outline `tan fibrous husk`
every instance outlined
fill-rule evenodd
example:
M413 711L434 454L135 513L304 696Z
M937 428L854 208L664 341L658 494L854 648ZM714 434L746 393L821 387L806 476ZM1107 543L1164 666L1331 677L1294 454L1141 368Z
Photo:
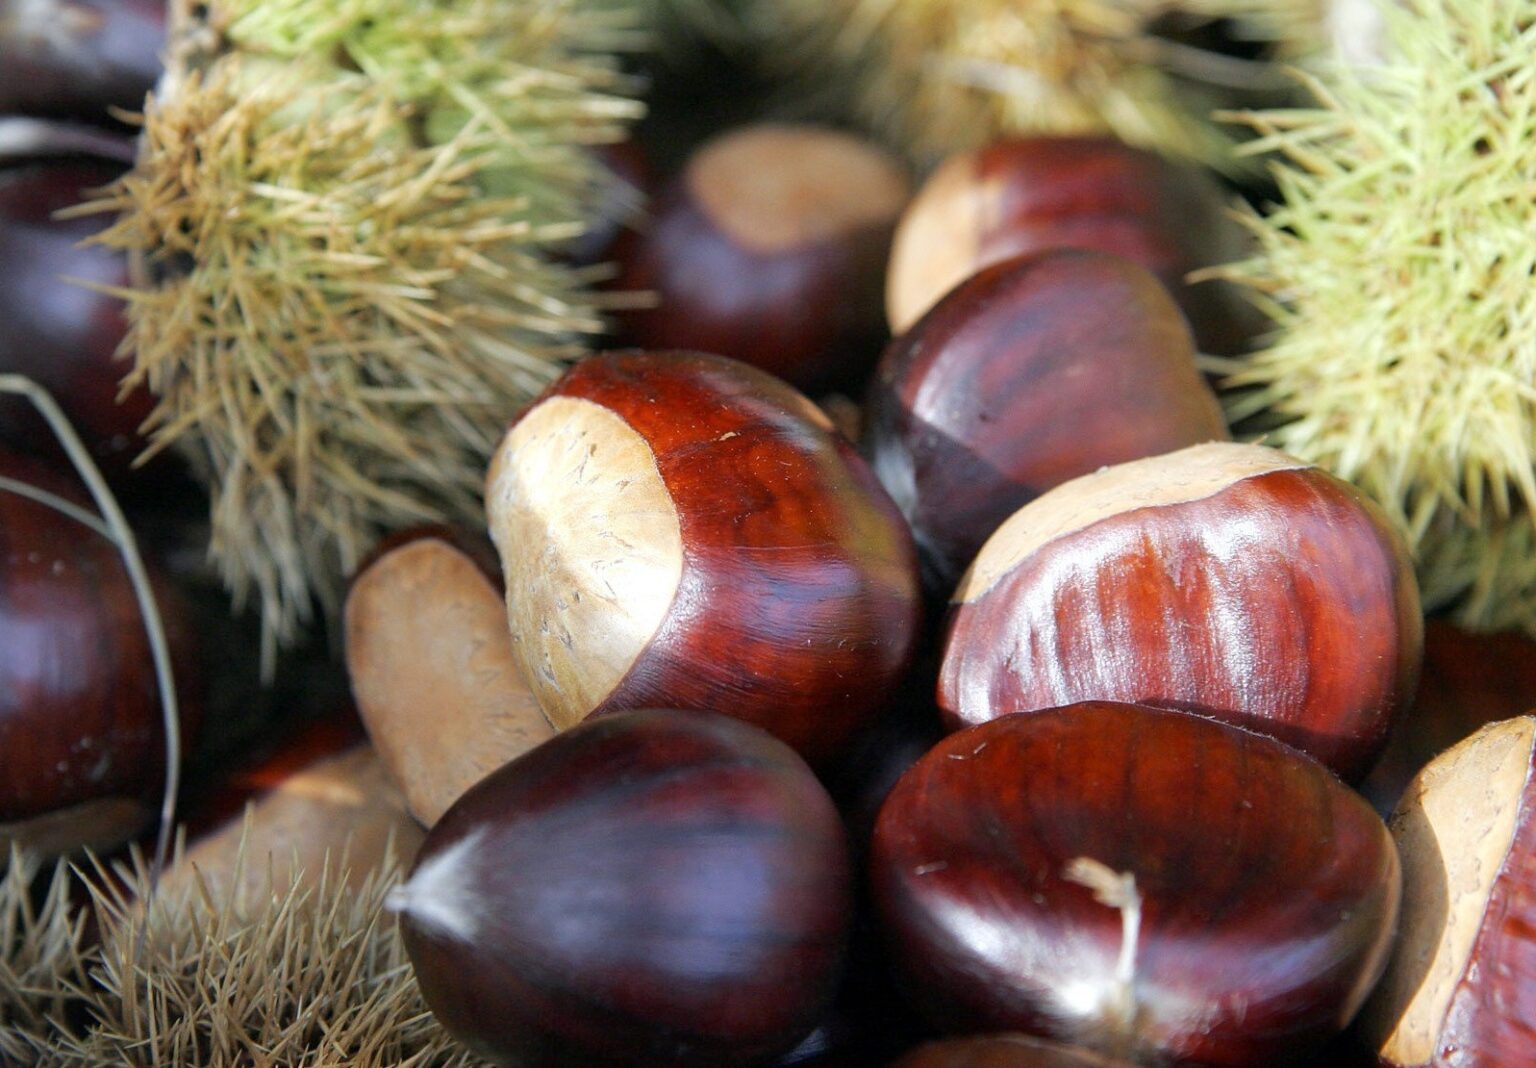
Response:
M464 1068L482 1064L451 1039L432 1018L419 993L392 914L383 907L386 893L400 878L399 862L390 855L363 880L348 880L344 851L315 872L294 870L238 909L195 879L149 896L149 872L144 862L58 877L42 908L23 917L18 929L4 926L26 891L0 883L0 933L21 932L0 959L0 1005L11 1004L6 984L19 974L26 982L16 1022L0 1017L0 1063L53 1068L157 1068L168 1065L239 1068L265 1063L307 1068L383 1068L389 1066ZM79 948L85 910L69 904L68 884L76 879L88 888L102 941L85 951Z
M319 605L334 608L342 580L383 531L422 521L480 522L479 491L486 459L509 418L601 330L600 314L583 274L550 262L547 250L578 233L602 183L588 146L619 139L639 109L613 55L641 41L629 0L218 0L210 5L179 4L167 79L146 107L139 163L90 208L121 213L101 240L130 254L139 271L128 301L131 384L146 383L157 398L151 451L173 446L188 457L211 491L212 554L237 601L255 595L270 639L291 640Z
M1275 60L1292 61L1316 52L1325 40L1324 0L785 0L758 6L758 27L770 62L814 90L824 108L874 130L922 163L1011 134L1111 134L1134 145L1229 170L1237 168L1231 133L1209 119L1212 108L1232 101L1234 90L1276 91L1285 81L1272 63L1236 59L1172 40L1156 28L1170 18L1195 26L1224 20Z
M1314 81L1315 107L1244 115L1261 136L1252 149L1280 154L1274 172L1284 201L1266 216L1248 215L1260 249L1255 257L1220 273L1251 288L1276 323L1272 339L1229 378L1228 416L1266 427L1268 443L1352 479L1409 533L1426 609L1448 610L1469 630L1536 629L1536 246L1536 196L1536 0L1415 0L1382 6L1386 35L1380 59L1367 67L1340 68Z

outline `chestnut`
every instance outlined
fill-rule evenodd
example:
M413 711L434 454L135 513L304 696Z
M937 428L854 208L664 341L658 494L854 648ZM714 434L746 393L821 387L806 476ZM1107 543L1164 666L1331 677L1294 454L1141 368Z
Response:
M935 1024L950 1032L1023 1031L1142 1063L1268 1065L1299 1056L1343 1031L1385 966L1399 903L1400 870L1392 838L1370 807L1317 762L1272 739L1191 714L1105 702L1092 702L999 719L948 736L898 782L878 817L870 866L874 900L901 976L914 1002Z
M108 224L102 216L60 220L53 213L80 203L89 189L109 184L122 168L104 161L83 159L66 162L38 162L0 171L0 296L0 370L25 374L52 392L97 459L111 473L121 474L144 443L137 430L149 415L154 402L146 389L136 389L119 400L120 384L129 367L115 358L126 329L122 301L78 283L122 287L128 284L128 266L124 255L84 243ZM33 448L38 440L49 440L45 427L28 406L15 399L0 400L0 435L16 448Z
M1390 821L1405 873L1400 936L1385 975L1362 1016L1360 1032L1377 1051L1382 1066L1509 1066L1529 1064L1536 1049L1536 849L1536 716L1525 716L1488 725L1432 761L1413 781Z
M502 764L554 735L514 660L501 589L451 531L412 531L382 547L353 580L344 605L344 638L347 667L358 709L383 763L419 822L430 827L465 789Z
M166 43L166 4L160 0L19 0L0 9L0 111L75 117L105 122L112 107L135 112L143 108L146 95L162 73L161 55Z
M515 660L551 723L562 729L601 711L668 706L721 712L765 727L819 766L844 751L855 733L875 717L904 671L917 633L919 608L915 553L906 523L852 447L809 400L766 373L732 360L700 354L612 353L588 357L565 374L512 425L493 458L485 496L491 531L502 559Z
M615 251L620 267L616 288L655 294L655 307L623 313L619 321L621 342L651 349L692 349L717 353L752 363L806 390L859 383L873 363L885 333L879 300L894 225L911 192L904 168L884 150L847 134L811 126L767 124L738 129L705 144L658 194L648 226L622 237Z
M1026 255L988 266L953 289L885 351L869 391L861 450L913 527L929 589L946 597L989 535L1014 511L1047 489L1105 466L1228 436L1220 406L1198 370L1188 325L1165 289L1149 271L1128 260L1105 253L1064 249Z
M1354 487L1300 460L1256 444L1212 443L1115 466L1062 484L1019 510L990 538L955 592L939 681L939 703L951 728L1010 714L1086 700L1130 701L1206 714L1271 735L1310 754L1352 782L1362 776L1380 753L1394 716L1412 695L1422 651L1422 619L1408 549L1385 515Z
M760 730L724 716L698 712L640 711L591 720L518 757L468 790L431 830L406 883L390 895L422 992L443 1026L480 1053L522 1065L678 1065L751 1063L789 1052L813 1029L831 1002L844 953L850 909L850 866L836 810L808 767L787 747Z
M984 266L1024 253L1056 247L1088 248L1124 256L1153 271L1174 295L1189 320L1201 351L1229 355L1244 351L1258 327L1255 311L1224 281L1185 282L1190 271L1242 259L1248 243L1243 229L1227 216L1220 187L1204 173L1107 137L1034 136L1003 140L947 160L923 185L902 216L893 244L886 286L887 316L893 333L903 333L951 288Z
M163 712L144 620L117 546L81 521L8 486L0 486L0 850L8 838L40 852L62 852L84 846L106 849L136 835L157 811L165 768ZM177 591L153 569L149 572L176 670L184 751L190 748L201 716L196 689L196 647ZM0 478L49 493L89 512L90 504L71 482L35 461L0 451Z
M914 1049L895 1062L890 1068L1133 1068L1130 1062L1106 1058L1089 1051L1047 1042L1023 1034L997 1034L933 1041Z

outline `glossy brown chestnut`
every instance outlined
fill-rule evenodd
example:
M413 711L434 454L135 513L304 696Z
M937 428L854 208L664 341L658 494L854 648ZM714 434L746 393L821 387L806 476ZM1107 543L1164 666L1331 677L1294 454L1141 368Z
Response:
M592 720L521 756L470 789L431 830L407 883L391 896L427 1004L450 1031L483 1053L522 1065L684 1065L753 1063L789 1051L812 1030L831 1001L844 952L850 908L850 873L842 831L833 805L803 760L768 734L731 718L705 713L642 711Z
M960 1032L1019 1030L1141 1062L1201 1065L1273 1065L1299 1056L1342 1030L1367 996L1386 961L1399 901L1399 865L1391 839L1377 814L1322 766L1272 739L1187 713L1095 702L996 720L945 738L897 784L879 815L870 869L875 902L899 968L916 1004L942 1028Z
M112 106L136 113L143 108L145 97L160 75L166 30L166 4L155 0L13 0L0 7L0 112L74 116L104 123Z
M1116 466L1063 484L1016 512L989 540L955 593L939 684L939 704L951 726L979 723L996 716L1085 700L1129 701L1206 714L1277 737L1321 760L1351 782L1364 774L1380 753L1394 716L1412 695L1422 651L1422 620L1408 550L1380 510L1353 487L1297 459L1257 445L1214 443Z
M165 748L162 711L145 625L117 548L98 533L47 505L0 486L0 842L10 837L36 849L57 852L84 845L106 848L134 835L149 818L162 785ZM184 751L190 747L200 714L195 691L195 648L174 589L151 573L180 683ZM33 461L0 452L0 476L36 487L90 509L69 481Z
M1124 256L1154 272L1171 291L1189 319L1201 351L1230 354L1244 350L1255 329L1254 311L1224 283L1211 281L1190 285L1184 281L1189 271L1242 259L1247 240L1240 227L1226 216L1220 188L1200 172L1105 137L1031 137L1000 141L980 150L951 158L928 179L903 215L893 245L886 287L887 316L893 333L903 333L946 292L984 266L1024 253L1056 247L1089 248Z
M423 531L385 546L353 580L344 607L345 653L352 688L362 719L385 766L420 823L430 827L471 784L555 734L513 659L502 591L450 532Z
M1228 437L1220 406L1198 370L1188 325L1163 286L1145 269L1118 256L1082 250L1053 250L995 263L962 282L886 350L869 391L861 450L914 529L930 591L946 597L987 538L1014 511L1049 488L1104 466Z
M859 383L873 363L885 334L879 299L892 231L911 190L903 167L885 151L849 135L808 126L758 125L732 132L705 145L659 194L648 227L623 237L615 252L621 268L617 288L655 294L656 307L622 315L619 328L623 342L653 349L689 349L719 353L761 367L804 389Z
M497 451L488 477L487 512L503 565L515 658L554 726L569 727L590 713L641 707L715 709L766 728L818 764L837 755L882 706L903 673L918 628L916 556L906 524L863 462L810 401L768 374L735 361L697 354L616 353L593 356L574 367L515 422Z
M1438 755L1490 723L1518 716L1536 707L1536 641L1518 632L1483 634L1467 632L1444 620L1428 620L1425 627L1423 666L1414 700L1397 719L1381 758L1358 789L1384 815L1391 813L1414 777Z
M1023 1034L999 1034L933 1041L913 1050L894 1063L890 1068L1133 1068L1130 1062L1103 1057L1089 1051L1047 1042Z
M59 220L52 213L79 203L88 189L105 185L116 177L121 168L107 162L83 161L37 163L0 172L0 300L0 370L28 375L52 393L96 456L112 470L122 470L143 445L137 431L153 405L147 390L137 390L118 403L120 383L128 367L113 357L126 329L121 300L86 288L79 281L108 286L125 286L129 276L123 255L82 243L108 224L105 216ZM0 397L0 435L17 447L32 448L41 440L51 441L44 425L22 400Z
M1378 1049L1381 1065L1403 1068L1410 1066L1505 1068L1530 1064L1536 1053L1536 716L1525 716L1487 726L1434 760L1410 785L1390 823L1404 866L1404 896L1400 935L1385 976L1362 1016L1360 1032Z

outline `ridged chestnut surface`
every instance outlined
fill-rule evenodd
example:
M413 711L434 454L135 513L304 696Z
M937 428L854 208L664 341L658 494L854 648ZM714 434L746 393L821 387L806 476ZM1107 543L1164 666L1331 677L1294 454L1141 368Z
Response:
M1051 487L1098 468L1228 436L1219 404L1198 370L1188 326L1164 287L1147 269L1121 257L1084 250L1051 250L1004 261L985 268L956 287L885 351L868 394L861 449L914 528L930 588L946 597L989 535L1018 508Z
M622 235L614 251L621 267L617 288L654 294L657 306L618 317L624 343L655 349L697 349L740 359L771 372L804 389L858 384L874 361L885 332L880 308L883 275L894 226L912 191L903 165L885 149L845 133L806 125L760 124L731 131L705 144L657 197L647 226Z
M1385 965L1399 900L1399 863L1389 834L1374 812L1321 765L1269 738L1186 713L1096 702L1000 719L947 737L898 782L881 812L873 843L871 879L878 912L911 997L935 1022L954 1033L1021 1030L1144 1062L1189 1065L1273 1065L1303 1054L1345 1027ZM1081 871L1085 860L1112 878L1121 897L1112 907Z
M893 332L901 334L950 289L985 266L1020 254L1058 247L1087 248L1127 257L1154 272L1175 296L1190 321L1202 351L1232 354L1245 348L1255 326L1254 310L1224 282L1187 283L1184 277L1195 269L1241 259L1247 242L1241 227L1227 217L1219 187L1202 173L1107 137L1039 137L1012 138L951 158L930 177L904 212L894 239L886 283L886 312Z
M1304 462L1255 444L1213 443L1108 468L1057 487L1016 512L989 540L956 591L939 683L939 702L951 726L979 723L1000 715L1087 700L1129 701L1202 713L1272 735L1312 755L1351 781L1364 774L1382 749L1394 714L1413 694L1422 651L1422 620L1407 548L1378 508L1351 486Z
M790 1050L813 1029L830 1003L844 954L850 915L850 870L840 821L829 798L801 759L765 732L726 717L697 712L641 711L592 720L519 757L469 790L432 829L407 882L392 898L427 1003L448 1028L479 1051L518 1065L699 1065L758 1063Z
M487 512L505 571L514 655L547 716L562 729L593 713L641 707L714 709L762 726L817 763L836 756L882 705L901 676L916 634L918 611L916 555L906 524L866 466L812 403L768 374L732 360L696 354L612 353L581 361L517 420L497 451L487 482Z
M1512 1068L1536 1061L1536 716L1525 716L1488 725L1431 762L1411 784L1390 821L1404 868L1404 902L1399 939L1385 976L1362 1016L1361 1032L1375 1045L1382 1065L1394 1068Z

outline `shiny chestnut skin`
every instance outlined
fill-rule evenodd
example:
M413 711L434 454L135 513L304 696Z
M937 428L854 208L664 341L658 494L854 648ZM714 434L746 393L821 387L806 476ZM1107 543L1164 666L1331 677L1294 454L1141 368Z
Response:
M114 180L121 168L105 161L79 160L64 162L35 162L0 172L0 262L6 269L0 273L0 371L21 373L37 381L53 395L98 460L111 472L123 470L144 444L137 431L153 406L147 390L137 390L118 403L119 385L130 366L114 358L126 330L122 300L85 288L79 281L108 286L127 286L128 270L124 255L83 243L109 224L106 215L57 220L53 213L80 203L88 191ZM51 440L44 425L21 398L0 398L0 435L17 447L32 449L39 440Z
M919 610L915 551L906 524L861 459L812 403L772 376L735 361L697 353L610 353L587 358L567 373L514 423L493 458L485 493L491 532L502 558L514 655L542 708L558 729L592 714L643 706L719 710L764 727L820 766L845 752L856 732L875 719L902 677L917 635Z
M134 835L148 818L162 786L165 750L162 709L144 621L117 548L94 531L48 506L0 487L0 838L12 837L53 853L86 843L104 848ZM200 715L195 642L173 587L150 572L178 679L184 752L191 748ZM0 475L47 491L90 509L87 501L69 480L31 460L0 452Z
M621 269L615 288L655 294L656 306L619 316L620 342L650 349L695 349L743 360L807 390L856 385L872 365L885 335L879 299L892 231L911 190L903 167L882 149L846 134L814 127L769 124L742 128L704 145L659 193L647 225L622 237L614 252Z
M1201 351L1232 355L1245 350L1259 323L1253 309L1224 282L1187 284L1184 277L1193 270L1242 259L1247 243L1243 229L1227 216L1219 186L1201 172L1107 137L1037 137L1010 138L950 159L929 178L904 213L893 244L886 286L887 316L894 334L901 334L947 291L982 267L1020 254L1055 247L1088 248L1124 256L1153 271L1174 295L1189 320Z
M1096 698L1136 702L1206 714L1273 736L1314 756L1351 782L1363 776L1381 751L1393 719L1413 694L1422 652L1422 617L1409 554L1401 536L1376 506L1352 486L1291 456L1253 444L1213 443L1115 466L1063 484L1020 509L989 540L953 596L939 684L939 704L951 728L1003 715Z
M71 117L107 122L109 107L137 113L162 71L161 55L166 43L166 4L160 0L11 0L0 8L0 111Z
M1051 487L1104 466L1228 436L1220 406L1196 366L1193 343L1180 310L1153 274L1129 260L1099 252L1059 249L1019 257L988 266L958 285L886 349L868 393L861 450L913 526L929 588L945 597L991 533L1018 508Z
M1185 713L1103 702L1005 717L947 737L897 784L878 818L870 870L877 910L912 1001L939 1026L954 1033L1018 1030L1140 1061L1197 1065L1271 1065L1299 1057L1345 1028L1385 965L1398 906L1401 876L1396 851L1380 817L1323 767L1272 739ZM1133 878L1139 916L1128 989L1121 979L1126 930L1121 909L1108 906L1067 874L1081 857Z
M771 735L728 717L696 712L642 711L592 720L515 759L470 789L431 830L408 880L392 897L415 971L430 1007L447 1028L479 1052L520 1065L702 1065L760 1063L792 1049L813 1029L831 1002L844 954L850 910L850 872L842 830L833 805L805 763Z
M1362 1015L1359 1031L1388 1068L1504 1068L1530 1064L1536 1047L1536 714L1490 724L1436 758L1410 784L1389 823L1404 864L1404 895L1399 937L1385 975Z

